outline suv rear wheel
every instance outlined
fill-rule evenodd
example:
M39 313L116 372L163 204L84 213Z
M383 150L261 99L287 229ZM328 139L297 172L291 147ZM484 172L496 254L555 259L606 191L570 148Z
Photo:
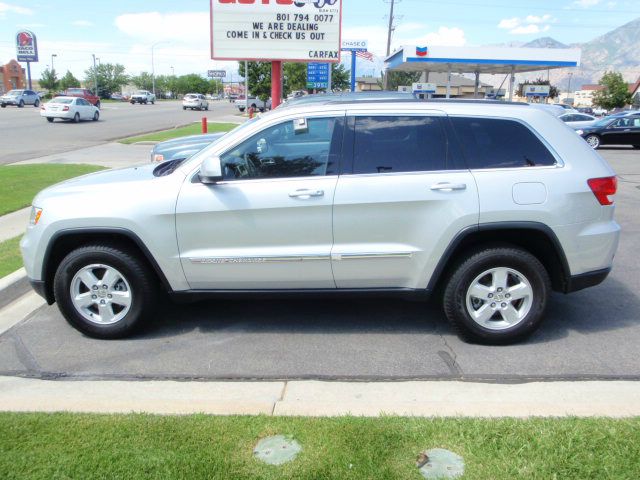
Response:
M537 329L542 320L551 287L549 276L545 268L535 256L522 249L507 247L496 247L485 249L473 254L459 264L451 276L445 289L444 298L444 308L446 316L461 337L467 341L486 344L509 344L524 339Z
M105 245L92 245L79 248L68 254L59 265L54 280L54 295L61 311L69 324L90 337L105 339L121 338L135 330L150 313L155 304L156 294L153 275L142 261L134 254L127 250Z

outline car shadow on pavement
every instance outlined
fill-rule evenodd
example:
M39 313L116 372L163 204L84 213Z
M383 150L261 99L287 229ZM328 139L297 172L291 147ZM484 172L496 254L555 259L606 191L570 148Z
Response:
M205 301L192 304L173 304L167 300L156 315L135 338L151 338L172 337L194 331L205 333L234 330L248 332L261 332L309 334L364 333L435 335L456 335L443 313L440 301L418 302L395 299L378 298L349 300L330 298L320 299L236 300ZM585 334L628 328L640 322L640 297L623 283L614 278L609 278L603 285L567 295L555 293L551 296L545 319L541 327L526 343L546 343L564 339L573 331Z

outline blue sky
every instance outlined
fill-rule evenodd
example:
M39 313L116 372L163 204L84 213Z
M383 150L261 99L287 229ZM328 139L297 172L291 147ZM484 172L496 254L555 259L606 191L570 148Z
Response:
M33 66L34 78L51 62L51 54L56 54L55 65L57 71L70 71L82 78L94 52L101 62L122 62L131 74L151 70L151 45L160 42L154 49L156 74L203 72L212 68L234 69L232 64L209 60L208 0L127 0L55 0L0 0L0 63L15 57L14 35L17 29L26 27L34 31L38 37L41 61ZM471 45L475 46L529 41L542 36L549 36L567 44L588 41L640 16L640 0L464 0L456 1L434 0L403 0L396 5L397 25L392 46L397 47L403 44L448 45ZM381 0L343 0L343 38L368 38L371 51L382 58L385 51L389 4ZM362 63L363 74L374 70L374 64Z

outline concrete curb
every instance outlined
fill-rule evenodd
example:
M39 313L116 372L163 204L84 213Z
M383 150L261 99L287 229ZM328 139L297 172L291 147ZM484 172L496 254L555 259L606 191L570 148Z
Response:
M32 291L30 291L15 300L5 307L0 310L0 335L1 335L26 318L36 310L46 304L45 300L36 293Z
M0 410L17 412L34 411L46 412L65 411L107 413L121 413L140 412L160 414L187 414L202 413L228 415L239 414L293 416L373 416L388 415L442 417L498 417L573 416L584 417L603 416L620 418L640 415L640 382L564 382L511 385L456 382L418 382L362 383L309 381L273 382L185 382L163 381L135 382L111 381L56 381L14 377L0 377Z
M19 297L29 291L30 287L25 269L22 268L0 279L0 309L2 309L11 303Z

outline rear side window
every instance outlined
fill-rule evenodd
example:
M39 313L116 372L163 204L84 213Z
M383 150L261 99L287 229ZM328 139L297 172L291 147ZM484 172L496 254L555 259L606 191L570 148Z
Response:
M444 170L446 165L446 138L439 118L435 117L403 116L372 116L368 117L355 117L354 174L410 172Z
M516 121L501 119L479 118L451 117L451 121L465 153L469 169L506 168L555 165L556 160L546 147L529 128Z

